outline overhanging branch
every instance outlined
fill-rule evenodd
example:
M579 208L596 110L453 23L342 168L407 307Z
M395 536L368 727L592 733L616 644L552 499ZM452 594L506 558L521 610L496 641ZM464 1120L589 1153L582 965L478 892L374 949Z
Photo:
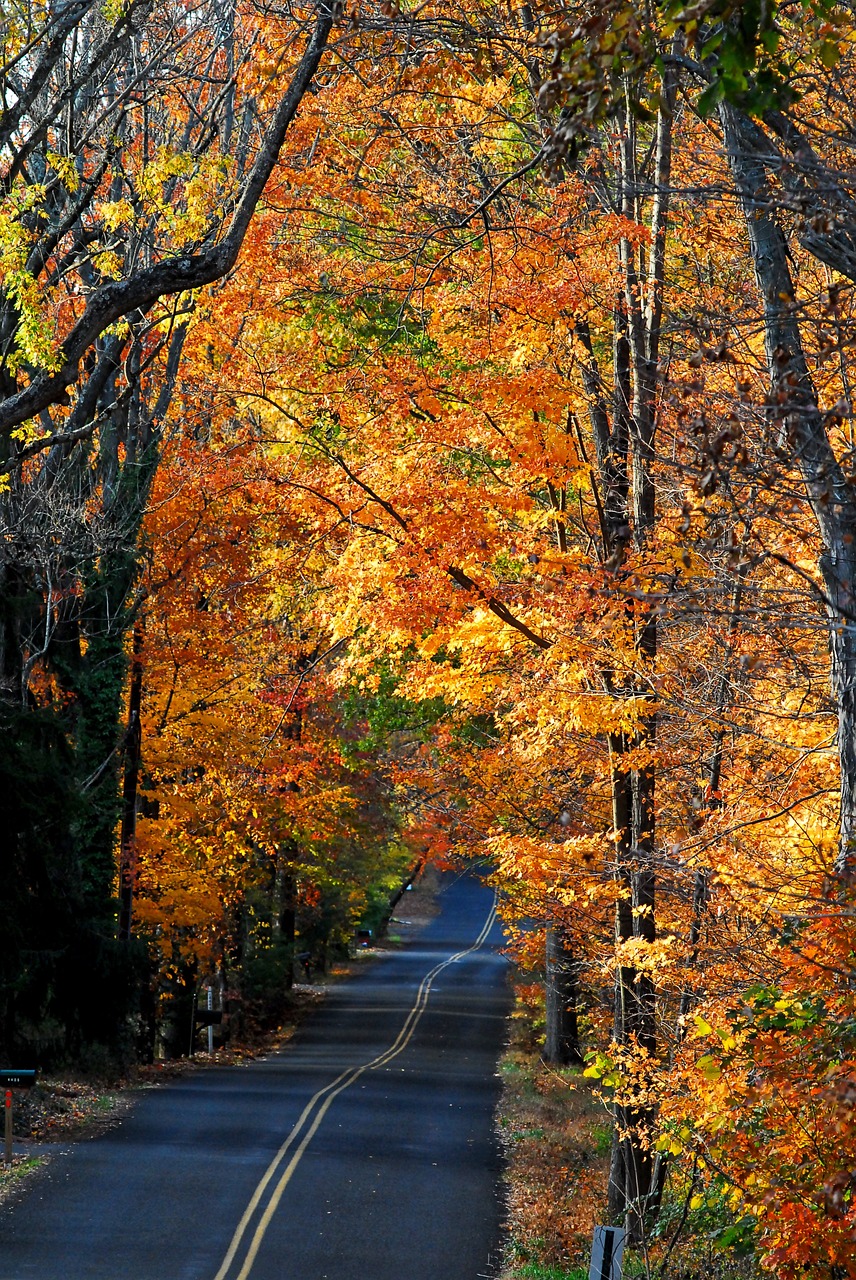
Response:
M79 361L108 327L132 311L144 312L161 296L197 289L222 277L234 266L258 202L277 161L289 127L321 61L332 25L332 7L328 0L320 1L315 27L293 77L273 116L222 241L203 252L165 260L124 280L106 283L90 297L80 318L62 344L60 352L61 364L57 371L37 374L29 385L0 405L0 431L7 433L64 398L67 388L77 383Z

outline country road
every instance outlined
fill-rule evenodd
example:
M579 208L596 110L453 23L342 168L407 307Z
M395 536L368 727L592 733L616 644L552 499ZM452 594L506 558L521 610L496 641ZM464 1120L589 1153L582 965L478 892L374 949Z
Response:
M443 876L437 917L403 950L384 954L355 977L338 985L283 1052L244 1067L207 1069L143 1096L117 1129L54 1159L20 1203L0 1210L0 1280L474 1280L495 1274L500 1223L499 1155L491 1121L497 1093L496 1062L502 1044L509 997L490 891L473 877Z

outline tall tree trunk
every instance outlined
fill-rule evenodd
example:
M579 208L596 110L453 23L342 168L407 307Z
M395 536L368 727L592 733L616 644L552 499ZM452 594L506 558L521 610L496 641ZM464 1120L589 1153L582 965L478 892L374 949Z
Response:
M544 1061L561 1066L583 1063L579 1040L577 1003L578 999L577 962L566 937L554 923L547 927L546 948L546 1034L544 1052Z
M574 331L586 354L581 366L597 460L595 491L603 538L605 568L618 571L632 539L637 551L646 544L656 521L656 492L653 472L661 322L663 307L675 89L673 73L668 72L663 82L655 148L650 252L647 260L634 241L624 237L618 246L622 283L613 314L613 372L611 397L605 390L587 323L580 319ZM632 739L624 732L609 734L617 894L615 932L617 952L634 937L655 941L655 767L652 759L634 768L626 758L633 748L642 753L653 746L656 738L656 714L646 714ZM609 1216L612 1221L625 1217L632 1239L641 1240L651 1191L652 1163L647 1144L652 1117L648 1108L623 1101L615 1105L615 1125L608 1193ZM651 1057L656 1053L656 1005L653 979L620 961L615 974L614 1039L618 1045L636 1044ZM646 694L647 676L657 658L657 617L653 612L636 619L630 607L627 616L639 660L637 678L617 684L611 672L604 672L604 686L616 699ZM629 107L632 85L627 85L628 105L621 145L620 183L617 206L628 221L638 223L641 217L635 117Z
M757 148L757 132L751 120L729 104L721 105L720 114L728 162L742 204L758 288L764 302L765 344L770 385L769 403L772 425L791 449L817 523L823 547L818 566L824 583L829 639L831 685L838 718L838 752L841 788L839 840L835 871L847 883L856 879L856 499L831 446L826 415L821 413L802 342L785 236L770 212L770 196L765 167Z
M616 350L629 367L629 378L621 366L615 369L616 396L632 391L628 423L631 453L630 511L634 545L642 550L652 533L656 519L656 492L653 469L657 406L658 368L665 273L665 240L669 213L674 95L674 81L670 74L662 84L662 105L658 115L654 169L654 197L651 212L651 248L648 261L629 239L621 239L620 256L624 287L622 326L616 329ZM656 940L655 809L656 771L651 754L658 732L655 712L643 715L632 747L649 755L647 760L633 770L631 786L630 859L629 884L619 905L618 942L634 936L652 944ZM653 1167L649 1138L654 1117L648 1102L625 1106L617 1119L623 1130L626 1223L631 1240L642 1241L651 1198ZM628 998L626 978L619 975L618 985L624 993L622 1026L616 1028L617 1043L632 1043L653 1060L657 1050L656 993L653 978L643 970L632 975L632 993ZM632 223L641 220L636 130L629 89L621 155L621 211ZM653 611L633 621L639 666L633 692L645 698L649 687L646 677L657 661L657 614Z
M615 844L615 872L617 887L615 926L616 949L633 937L632 876L630 854L632 843L632 782L624 761L627 744L624 733L616 733L609 736L613 829ZM632 1114L622 1102L614 1106L614 1128L608 1190L608 1215L614 1221L625 1217L636 1178L632 1172L635 1168ZM627 1042L633 1016L632 1012L636 998L635 969L619 962L615 976L613 1039L619 1045Z
M125 760L123 777L122 816L120 840L120 904L118 934L120 940L127 941L131 936L136 855L135 847L138 788L141 763L141 704L142 700L144 627L142 618L138 617L133 630L133 652L129 693L128 723L125 746Z

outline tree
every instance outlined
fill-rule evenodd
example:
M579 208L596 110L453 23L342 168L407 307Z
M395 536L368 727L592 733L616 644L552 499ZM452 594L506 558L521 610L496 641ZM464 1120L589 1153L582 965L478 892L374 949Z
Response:
M349 639L336 678L368 685L390 677L413 706L440 700L429 738L398 763L398 776L457 843L492 853L509 915L555 921L577 964L594 1074L602 1076L618 1121L614 1211L630 1206L636 1234L670 1178L670 1196L697 1177L723 1188L672 1135L671 1125L707 1068L688 1019L738 1008L760 973L771 992L790 965L790 920L816 918L824 884L832 768L823 741L828 715L818 679L824 640L806 597L805 563L816 552L815 535L794 505L792 473L771 446L748 257L739 252L740 223L719 198L728 173L703 82L684 80L671 108L672 76L694 74L688 48L667 43L656 76L623 89L622 114L542 184L528 167L543 138L528 79L537 50L523 23L502 33L509 63L472 61L457 47L437 49L427 16L418 65L406 67L407 94L391 121L388 68L377 56L365 73L357 124L347 96L319 101L313 186L282 170L277 202L289 247L277 278L244 276L236 314L254 317L222 339L236 348L223 369L231 390L282 459L284 480L330 554L322 610L334 638ZM727 1192L735 1206L742 1168L735 1147ZM618 1000L605 996L604 973L617 974ZM455 74L457 119L442 93ZM794 1216L797 1188L775 1220ZM777 1228L768 1212L761 1248ZM762 1053L745 1073L769 1068Z
M297 954L308 952L314 967L345 955L355 930L415 861L406 833L407 818L377 761L360 746L364 717L346 703L333 682L338 647L312 622L323 558L312 546L312 530L291 505L279 480L280 465L241 421L228 395L217 395L218 374L204 323L187 340L185 371L170 411L144 532L144 591L134 656L140 687L140 777L135 839L127 851L133 934L146 941L154 963L154 1022L161 1051L185 1053L192 995L204 979L230 991L231 1031L280 1025L286 1009Z
M3 171L0 216L3 283L0 427L6 487L3 496L2 628L3 718L7 742L37 743L31 724L49 724L41 765L30 763L48 790L59 745L74 776L65 816L46 841L34 834L23 794L15 823L23 885L40 844L48 861L44 885L62 894L61 866L73 888L63 928L39 930L34 946L48 967L71 946L108 953L115 926L115 843L122 736L120 725L126 639L139 603L137 539L159 457L160 431L176 379L194 290L219 278L234 265L258 200L329 39L333 13L323 5L305 18L270 23L265 32L275 60L267 69L251 57L260 21L251 9L165 9L141 2L113 9L84 0L49 11L24 7L4 27ZM11 1015L20 960L14 945L7 957L4 997ZM50 1015L73 1027L73 1003L52 1006ZM91 987L91 966L81 970L71 990ZM27 1017L39 1020L39 998L34 996Z

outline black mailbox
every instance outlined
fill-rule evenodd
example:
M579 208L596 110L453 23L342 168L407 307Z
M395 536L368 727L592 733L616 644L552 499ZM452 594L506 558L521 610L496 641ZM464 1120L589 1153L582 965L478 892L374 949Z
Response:
M214 1026L222 1023L223 1013L219 1010L214 1010L200 1009L196 1011L195 1019L198 1024L204 1026Z
M32 1069L0 1069L0 1088L10 1089L19 1088L29 1088L36 1084L36 1071Z

